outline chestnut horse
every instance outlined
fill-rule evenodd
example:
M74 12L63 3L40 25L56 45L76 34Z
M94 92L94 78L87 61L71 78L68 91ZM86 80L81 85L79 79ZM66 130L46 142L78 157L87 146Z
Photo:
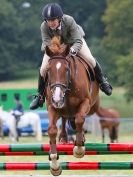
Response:
M108 129L109 133L109 135L111 143L118 142L118 130L120 122L119 117L120 119L120 115L119 113L116 109L112 108L104 108L100 106L98 110L97 109L96 113L100 118L100 122L102 134L102 142L104 143L105 136L104 135L104 130L107 129Z
M53 175L57 176L61 174L62 170L58 161L59 157L57 153L56 145L57 131L58 133L57 124L57 120L62 117L64 120L70 117L75 117L74 122L75 120L76 132L76 138L75 145L73 151L74 156L80 158L84 156L85 152L84 141L85 141L83 129L83 125L85 120L86 115L91 112L95 112L97 108L96 104L99 94L99 86L95 79L93 80L89 80L83 59L81 63L81 58L77 56L73 57L69 55L69 46L66 46L60 43L60 39L58 37L54 37L51 41L51 46L46 46L46 51L45 49L46 54L50 57L49 62L47 68L47 86L45 90L46 98L46 103L48 111L49 122L48 131L48 135L50 140L49 144L50 144L49 158L50 162L50 170Z

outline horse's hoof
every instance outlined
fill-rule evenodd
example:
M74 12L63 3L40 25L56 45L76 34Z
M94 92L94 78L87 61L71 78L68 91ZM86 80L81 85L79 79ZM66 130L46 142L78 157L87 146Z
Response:
M62 172L62 168L60 167L57 169L50 168L50 171L53 176L59 176Z
M82 158L85 154L85 147L83 146L77 147L79 146L74 146L73 151L73 153L74 157L78 158Z

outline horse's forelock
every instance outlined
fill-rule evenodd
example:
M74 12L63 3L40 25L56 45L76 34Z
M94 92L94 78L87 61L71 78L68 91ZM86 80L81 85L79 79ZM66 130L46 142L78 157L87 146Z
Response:
M51 41L51 43L50 47L49 47L51 51L55 54L59 54L63 53L64 49L65 51L66 46L61 44L61 40L60 36L54 36Z

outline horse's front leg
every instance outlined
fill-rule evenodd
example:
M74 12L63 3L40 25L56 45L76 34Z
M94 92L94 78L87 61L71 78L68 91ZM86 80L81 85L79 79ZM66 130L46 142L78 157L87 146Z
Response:
M49 122L48 133L50 140L49 144L50 146L49 156L50 164L50 170L52 175L57 176L61 174L62 170L61 168L58 160L59 158L56 147L56 139L58 130L56 124L57 124L58 116L55 112L54 109L50 109L49 111L48 109L49 117Z
M90 110L90 103L89 99L87 99L82 103L81 104L79 110L75 117L76 134L76 137L75 146L73 150L73 155L78 158L82 158L83 157L85 153L85 149L84 145L85 139L84 134L83 125L85 121L85 118L88 113Z
M59 138L59 142L62 143L67 143L68 139L67 138L66 125L66 118L64 117L62 117L61 132L60 130Z

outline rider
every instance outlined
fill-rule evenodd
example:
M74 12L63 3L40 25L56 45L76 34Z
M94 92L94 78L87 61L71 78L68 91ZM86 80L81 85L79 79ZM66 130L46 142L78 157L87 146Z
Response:
M100 88L106 95L110 96L112 93L112 88L103 74L100 66L96 59L93 57L84 39L85 34L84 33L83 29L79 26L71 16L64 14L63 13L62 9L59 4L55 3L50 3L43 7L42 15L44 19L43 23L41 25L41 30L42 42L41 51L45 51L45 49L46 45L50 45L51 38L56 35L60 35L63 42L63 43L70 44L70 50L69 54L73 56L77 55L77 54L86 59L91 64L94 69L96 77L96 79L99 84ZM35 109L42 106L45 100L44 88L45 88L46 68L46 67L48 63L49 57L45 52L42 63L40 70L38 88L38 93L30 105L30 109Z
M12 112L12 113L18 121L19 117L20 119L20 115L21 117L24 113L24 110L22 101L20 99L19 95L15 95L14 100L16 105Z

